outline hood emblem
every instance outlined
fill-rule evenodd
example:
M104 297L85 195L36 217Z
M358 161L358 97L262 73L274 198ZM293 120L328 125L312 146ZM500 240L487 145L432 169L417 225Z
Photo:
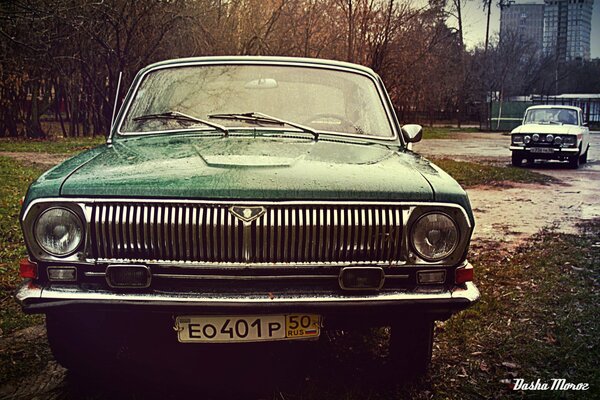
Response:
M242 221L248 223L253 221L257 219L263 215L266 211L265 207L259 206L233 206L229 208L229 212L237 218Z

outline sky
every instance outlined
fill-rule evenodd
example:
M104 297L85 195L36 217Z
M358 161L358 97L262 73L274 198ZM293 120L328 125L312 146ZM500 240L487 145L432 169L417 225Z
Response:
M467 0L463 13L464 37L465 43L468 48L472 48L478 44L485 42L486 14L482 7L482 0ZM600 0L595 0L593 7L591 38L591 57L596 58L600 57ZM500 9L496 5L498 0L492 0L493 7L490 22L490 36L498 32L500 24ZM521 0L517 0L517 2L527 2Z

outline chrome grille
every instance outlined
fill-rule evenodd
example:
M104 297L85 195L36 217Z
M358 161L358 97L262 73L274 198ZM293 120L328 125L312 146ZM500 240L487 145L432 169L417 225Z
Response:
M402 218L402 207L393 205L372 206L326 204L278 205L266 205L266 213L255 220L246 224L232 214L227 204L184 204L138 203L134 205L126 203L90 203L91 215L90 228L93 256L99 259L122 259L247 263L358 262L384 262L399 259L401 250Z

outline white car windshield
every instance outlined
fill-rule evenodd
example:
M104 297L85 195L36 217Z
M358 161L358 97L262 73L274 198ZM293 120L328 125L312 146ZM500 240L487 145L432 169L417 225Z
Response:
M543 108L539 109L532 109L527 111L525 118L525 124L561 124L578 125L577 113L574 109L558 108Z
M294 66L246 65L215 65L211 66L191 66L161 69L148 73L138 87L120 130L124 133L171 131L185 129L214 129L214 123L231 130L238 128L272 128L296 130L291 124L277 123L276 119L286 121L320 132L333 132L386 137L393 136L392 128L381 97L374 80L362 74L329 69ZM200 121L213 123L213 128L209 125Z

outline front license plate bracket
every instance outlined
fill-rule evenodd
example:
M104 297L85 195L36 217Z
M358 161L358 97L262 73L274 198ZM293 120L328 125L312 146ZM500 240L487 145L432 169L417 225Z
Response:
M174 329L177 333L179 342L184 343L217 343L252 342L291 340L305 340L316 339L320 336L321 316L314 314L299 314L224 316L176 316Z

